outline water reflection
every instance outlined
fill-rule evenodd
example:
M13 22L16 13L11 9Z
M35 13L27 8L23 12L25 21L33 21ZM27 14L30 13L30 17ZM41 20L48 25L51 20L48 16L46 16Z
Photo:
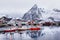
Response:
M26 31L21 34L20 33L16 33L10 34L11 33L0 34L0 40L60 40L60 27L52 27L54 28L47 27L43 27L45 28L41 31L27 31L29 32Z

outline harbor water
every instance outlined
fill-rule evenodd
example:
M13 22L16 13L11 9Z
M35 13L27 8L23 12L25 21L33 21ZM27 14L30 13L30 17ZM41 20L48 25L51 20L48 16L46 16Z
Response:
M12 33L12 35L10 35L10 33L0 34L0 40L60 40L60 27L56 27L56 26L50 27L48 26L48 27L42 27L43 29L40 31L40 33L37 32L38 34L33 37L32 36L34 35L33 33L32 34L30 33L31 31L23 31L22 34L16 32L16 33ZM3 29L9 29L9 27L0 28L0 30L3 30ZM37 36L36 38L35 36ZM31 35L33 35L31 36ZM29 33L28 33L29 32ZM31 34L31 35L30 34ZM39 34L39 35L38 34ZM37 35L38 35L38 36Z

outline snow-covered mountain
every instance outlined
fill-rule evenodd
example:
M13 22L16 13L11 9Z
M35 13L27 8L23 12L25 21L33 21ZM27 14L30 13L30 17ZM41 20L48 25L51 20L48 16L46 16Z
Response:
M50 17L54 19L54 21L60 21L60 10L56 9L52 9L52 10L47 11L46 15L47 14L46 16L49 16L46 18L50 18Z
M44 11L46 12L45 13L41 13L44 20L48 20L50 17L54 19L53 21L60 21L60 10L58 9L50 9L52 10L49 9ZM51 20L52 20L52 19L51 18Z
M26 20L32 20L41 19L42 17L42 16L41 12L45 12L40 8L37 8L39 7L35 4L29 11L24 14L23 19Z
M55 13L53 12L53 10L49 10L49 9L47 10L43 8L38 8L38 6L35 4L29 11L24 14L23 19L27 21L27 20L36 20L36 19L41 20L42 19L42 20L48 20L49 17L51 17L54 18L55 16L54 15ZM53 14L52 14L53 13ZM54 17L53 16L54 16Z

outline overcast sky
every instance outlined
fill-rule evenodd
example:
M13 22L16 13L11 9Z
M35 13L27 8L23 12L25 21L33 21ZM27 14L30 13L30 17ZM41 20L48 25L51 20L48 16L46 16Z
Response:
M0 15L5 14L12 14L12 13L16 15L17 13L21 15L22 15L26 12L35 4L37 4L39 8L40 7L48 9L56 8L60 9L60 0L0 0Z

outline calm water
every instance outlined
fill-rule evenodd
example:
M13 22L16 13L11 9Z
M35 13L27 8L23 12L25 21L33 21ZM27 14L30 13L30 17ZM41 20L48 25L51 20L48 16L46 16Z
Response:
M41 30L40 36L36 38L31 38L28 33L27 35L25 30L24 32L22 33L24 34L15 33L11 35L9 34L11 33L1 34L0 35L0 40L60 40L60 27L43 27L43 30ZM0 30L6 29L10 29L8 28L0 28Z

